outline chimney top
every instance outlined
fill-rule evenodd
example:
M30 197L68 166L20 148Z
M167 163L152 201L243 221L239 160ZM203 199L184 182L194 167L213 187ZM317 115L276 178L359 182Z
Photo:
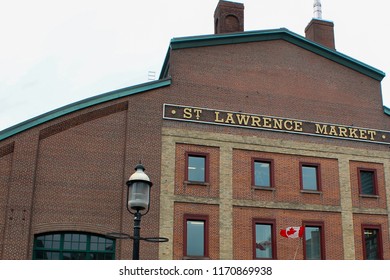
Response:
M313 9L314 10L313 14L313 18L310 22L305 29L306 38L310 40L332 49L335 49L334 26L333 22L324 20L322 18L322 6L320 0L314 0Z
M244 31L244 5L241 3L232 2L228 1L220 0L215 10L214 17L214 26L215 34L235 32L240 32Z

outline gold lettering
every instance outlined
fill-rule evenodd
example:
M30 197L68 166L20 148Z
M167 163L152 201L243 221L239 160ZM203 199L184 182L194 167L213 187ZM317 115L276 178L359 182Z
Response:
M194 109L194 111L196 115L196 119L198 119L199 121L200 115L202 112L202 110L200 109Z
M316 126L316 132L314 133L318 134L321 134L328 135L327 129L327 125L315 124Z
M292 120L286 120L285 119L284 124L285 129L290 131L293 130L293 124ZM288 124L289 126L286 125Z
M184 108L184 113L183 118L189 119L192 118L192 109L190 108Z
M227 117L225 121L225 123L235 124L235 122L233 118L233 114L231 113L227 113Z
M221 112L215 111L215 122L223 123L224 121L224 119L219 119L219 115L220 113Z
M330 126L329 135L338 136L338 134L336 130L336 127L334 126Z
M272 119L267 117L263 117L263 127L267 128L271 128L272 126Z
M294 123L295 127L294 125L294 131L303 131L302 124L303 126L302 122L298 121L295 121Z
M366 134L367 132L367 130L361 129L359 131L360 133L359 138L362 139L367 139L368 138Z
M251 126L254 126L261 127L261 123L260 125L261 120L260 117L256 116L251 116L252 121Z
M370 140L375 140L375 137L377 133L374 131L368 130L367 132L370 136Z
M348 131L346 127L339 127L339 136L344 137L348 137L347 132Z
M354 138L359 138L357 134L356 135L357 129L355 128L349 128L349 137Z
M249 120L250 116L248 115L246 115L236 114L237 119L239 124L242 125L248 125Z
M282 121L284 120L280 119L273 119L274 123L274 124L273 128L276 129L283 129L282 126Z

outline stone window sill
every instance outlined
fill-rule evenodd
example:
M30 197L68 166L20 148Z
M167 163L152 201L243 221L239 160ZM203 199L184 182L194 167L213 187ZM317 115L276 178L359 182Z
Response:
M275 191L276 189L272 187L266 187L256 186L252 186L252 189L257 190L271 191Z
M206 187L210 186L210 183L206 182L202 182L190 181L184 181L184 186L192 185L195 186L206 186Z
M301 193L310 194L314 194L321 195L322 193L322 191L314 190L300 190Z

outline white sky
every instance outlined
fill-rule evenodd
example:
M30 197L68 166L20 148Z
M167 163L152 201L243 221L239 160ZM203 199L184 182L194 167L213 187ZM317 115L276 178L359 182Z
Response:
M187 36L212 34L214 30L213 23L213 16L218 0L65 0L0 0L0 130L60 107L89 97L148 81L148 71L155 71L158 78L171 38ZM390 16L390 1L386 0L355 1L349 0L322 0L323 19L333 21L335 26L336 49L342 53L378 69L390 75L390 42L389 38ZM272 29L284 27L291 31L304 36L304 30L313 16L313 0L236 0L245 6L245 31L254 30ZM383 105L390 107L390 86L389 77L385 77L382 83Z

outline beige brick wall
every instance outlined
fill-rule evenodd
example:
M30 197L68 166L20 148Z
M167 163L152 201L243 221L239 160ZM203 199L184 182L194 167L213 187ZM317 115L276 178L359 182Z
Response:
M352 207L353 195L352 188L356 187L351 178L350 168L356 162L361 162L377 166L389 166L389 159L387 154L379 151L368 151L364 149L350 148L319 144L305 143L286 140L267 139L258 137L216 133L184 129L162 128L162 176L160 218L160 235L169 237L173 242L160 244L160 259L171 259L175 250L176 242L172 226L179 217L175 217L173 207L175 203L200 203L214 205L218 205L219 219L219 234L220 238L219 259L251 258L251 255L237 253L238 239L234 238L237 234L235 209L259 209L264 209L263 213L282 211L290 213L281 225L288 226L288 219L299 222L299 216L295 213L304 213L300 216L324 220L326 229L331 230L335 225L342 233L342 237L333 239L332 234L326 236L327 258L334 259L352 259L361 258L361 251L356 249L356 235L350 233L360 231L354 223L354 214L364 213L379 217L386 218L387 213L383 207ZM236 164L234 157L235 151L253 151L253 153L268 153L272 156L299 158L305 157L330 163L329 172L323 180L328 180L326 188L333 188L332 199L309 200L307 204L305 198L298 203L285 198L277 200L270 198L269 200L253 199L247 196L235 198L234 171ZM175 155L176 147L183 144L214 148L219 148L220 162L219 197L204 198L174 193L176 168ZM388 184L382 184L386 209L389 205L389 188L384 189ZM388 240L388 216L383 238ZM383 181L390 176L385 176L388 169L382 168L384 174ZM287 256L280 250L279 258L283 259ZM384 245L384 250L389 250L387 241Z

